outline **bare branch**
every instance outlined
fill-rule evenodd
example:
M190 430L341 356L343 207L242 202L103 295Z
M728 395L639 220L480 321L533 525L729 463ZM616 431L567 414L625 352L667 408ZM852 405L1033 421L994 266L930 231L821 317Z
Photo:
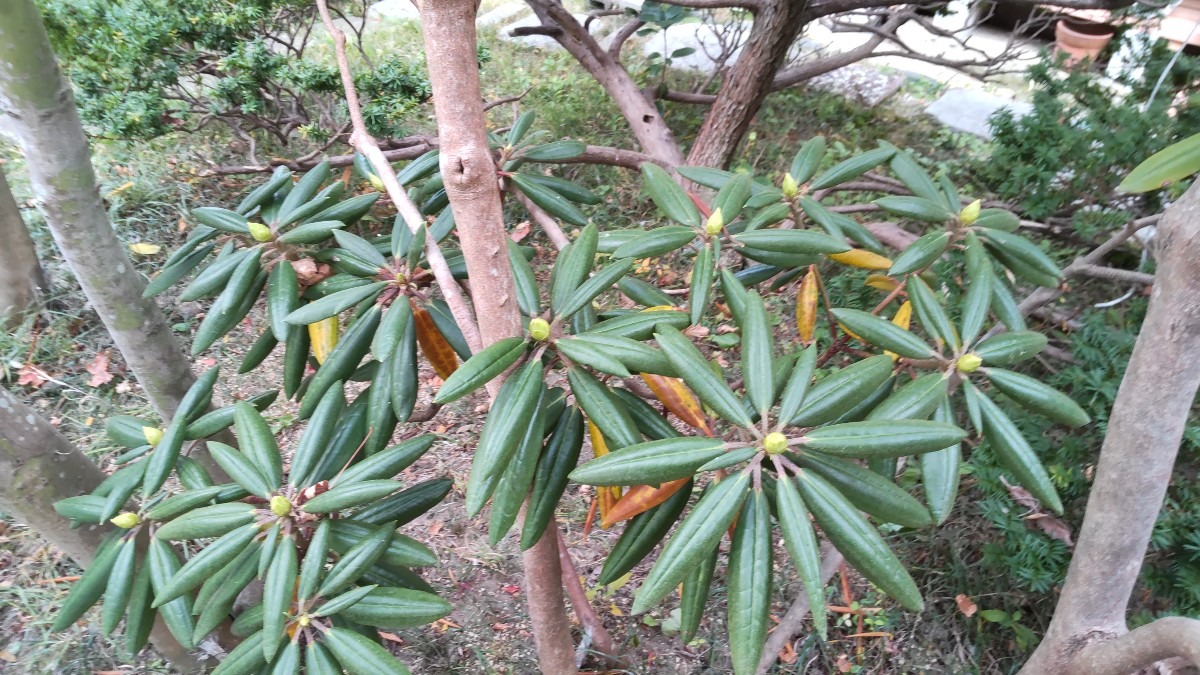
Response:
M590 637L592 647L615 665L624 665L623 659L619 657L620 652L610 635L597 615L580 581L580 574L571 558L570 553L561 528L554 527L558 542L558 553L563 583L568 597L583 628L585 635Z
M1102 642L1093 643L1079 652L1071 661L1069 675L1124 675L1137 671L1158 661L1174 657L1184 657L1194 666L1200 667L1200 620L1176 616L1161 618L1118 637Z
M763 4L758 0L659 0L664 4L695 9L727 9L738 8L753 11L760 9Z
M794 636L798 634L811 610L811 604L806 592L802 588L793 599L785 615L768 638L764 646L756 672L759 675L766 673L779 658L779 654ZM841 553L828 542L824 542L821 547L820 581L822 585L827 584L843 563L844 559Z
M646 24L640 20L634 20L627 23L615 32L611 40L608 50L609 55L615 60L619 61L620 55L624 45L630 37Z
M326 0L316 0L324 24L334 40L335 52L353 128L349 142L370 161L371 165L384 183L387 192L406 224L415 235L424 223L423 217L404 189L376 141L367 131L346 53L346 35L333 23ZM474 353L483 348L478 326L461 290L453 276L438 244L432 237L426 237L426 258L445 299L470 348Z
M510 191L528 212L542 229L555 247L561 252L570 242L556 220L543 209L535 204L522 192L514 189Z

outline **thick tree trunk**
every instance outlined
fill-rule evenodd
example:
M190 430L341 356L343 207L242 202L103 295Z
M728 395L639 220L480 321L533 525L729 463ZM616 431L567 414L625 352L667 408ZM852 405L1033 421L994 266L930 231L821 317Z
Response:
M462 244L471 283L473 299L484 345L523 331L506 247L504 222L496 168L488 147L477 60L474 0L438 0L423 3L422 24L441 149L440 166ZM525 584L541 672L553 675L575 672L572 640L565 610L555 528L550 528L537 544L524 553Z
M34 188L53 237L88 298L151 401L164 419L169 419L193 380L188 364L171 333L164 317L152 300L142 298L144 284L114 232L100 198L86 139L75 106L71 88L60 73L33 0L6 0L0 3L0 111L11 118L25 151Z
M54 511L53 504L62 499L89 493L104 479L104 474L60 433L33 410L4 389L0 388L0 510L27 526L48 543L63 551L82 567L89 565L102 538L112 528L108 525L71 528L69 522ZM197 660L172 637L160 619L152 630L151 639L156 650L183 672L203 672L203 664Z
M1194 263L1200 255L1200 184L1195 184L1162 217L1156 237L1160 259L1149 307L1111 414L1077 546L1047 635L1022 673L1119 673L1149 664L1131 657L1152 661L1170 656L1200 657L1195 641L1200 633L1200 622L1180 618L1159 627L1159 622L1127 634L1126 613L1152 531L1170 481L1176 455L1200 381L1200 266Z
M688 155L687 164L723 168L730 163L753 118L772 89L772 82L805 22L807 2L792 0L764 0L756 11L750 33L737 61L727 74L719 92Z
M45 276L37 258L34 244L22 219L18 207L9 187L2 167L0 167L0 253L0 329L19 323L23 314L47 288Z

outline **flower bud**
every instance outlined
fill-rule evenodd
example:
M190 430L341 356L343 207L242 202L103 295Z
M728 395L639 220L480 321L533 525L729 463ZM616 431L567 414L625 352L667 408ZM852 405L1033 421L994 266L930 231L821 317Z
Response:
M794 177L790 173L786 173L782 181L781 189L785 197L789 200L793 199L799 194L799 186Z
M539 318L533 318L529 324L529 333L530 337L537 341L545 341L550 335L550 325L545 319Z
M764 438L762 447L768 454L775 455L782 453L787 449L789 443L785 435L779 432L771 432Z
M289 499L281 495L275 495L270 500L270 510L277 516L283 517L291 514L292 506Z
M271 240L273 235L269 227L261 223L249 222L247 225L251 235L256 241L263 242Z
M708 219L705 225L705 232L710 237L717 236L723 230L725 223L721 208L717 208Z
M386 187L381 178L374 174L369 174L368 179L372 187L377 190L381 192L386 191Z
M972 353L968 353L961 356L957 361L956 366L959 371L963 373L970 373L976 371L981 365L984 360L976 354Z
M965 226L969 226L975 223L981 212L981 200L977 199L963 208L960 212L958 217L960 222Z
M138 525L141 521L140 517L136 513L127 511L119 514L111 519L110 522L116 526L125 529L130 529Z
M142 429L143 435L148 444L152 446L156 446L160 442L163 437L164 433L161 429L153 427L145 426Z

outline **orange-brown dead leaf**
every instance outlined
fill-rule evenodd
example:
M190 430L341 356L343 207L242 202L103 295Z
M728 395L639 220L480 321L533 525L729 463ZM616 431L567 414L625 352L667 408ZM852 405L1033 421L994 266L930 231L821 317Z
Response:
M93 387L98 387L108 383L114 378L113 374L109 372L110 362L110 349L104 349L97 353L93 360L86 367L87 372L92 375L88 382L88 386Z
M955 598L956 605L961 613L968 618L973 616L978 610L978 606L969 597L964 594L958 594Z

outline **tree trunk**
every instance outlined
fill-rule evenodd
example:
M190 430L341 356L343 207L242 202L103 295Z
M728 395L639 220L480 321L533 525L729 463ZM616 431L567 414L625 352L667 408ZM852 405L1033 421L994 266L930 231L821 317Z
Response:
M27 526L46 542L63 551L82 567L89 565L102 538L112 528L108 525L71 528L68 521L57 514L52 506L59 500L89 493L104 479L104 474L60 433L33 410L4 389L0 388L0 510ZM162 621L158 619L150 637L156 650L183 672L202 672L205 667L174 639Z
M601 84L630 126L632 133L644 152L660 162L672 167L682 165L684 157L677 141L656 107L643 93L615 56L604 49L558 0L526 0L543 24L560 30L552 36Z
M422 25L441 148L440 165L470 277L474 304L484 345L522 333L522 324L506 247L504 221L495 164L488 147L477 59L474 0L438 0L422 4ZM549 528L537 544L524 553L525 584L541 672L551 675L574 673L573 644L564 604L555 528Z
M0 241L3 245L0 249L0 328L10 327L19 323L24 313L47 288L45 276L36 256L36 249L23 221L15 200L10 190L2 167L0 167Z
M687 158L688 165L724 168L730 163L740 142L771 88L773 79L804 24L808 2L791 0L765 0L756 11L750 33L737 61L727 74Z
M1200 622L1177 618L1167 624L1156 622L1127 634L1126 611L1168 485L1177 453L1200 382L1200 269L1195 263L1200 254L1200 182L1168 209L1158 226L1159 263L1148 311L1112 410L1079 538L1057 608L1045 638L1021 673L1124 673L1168 656L1200 657L1196 636L1200 634Z
M89 300L160 415L168 421L193 380L189 366L172 335L164 317L152 300L142 298L144 283L115 234L100 199L87 141L74 104L72 89L60 73L39 15L32 0L8 0L0 3L0 111L11 117L25 152L34 189L54 239Z

